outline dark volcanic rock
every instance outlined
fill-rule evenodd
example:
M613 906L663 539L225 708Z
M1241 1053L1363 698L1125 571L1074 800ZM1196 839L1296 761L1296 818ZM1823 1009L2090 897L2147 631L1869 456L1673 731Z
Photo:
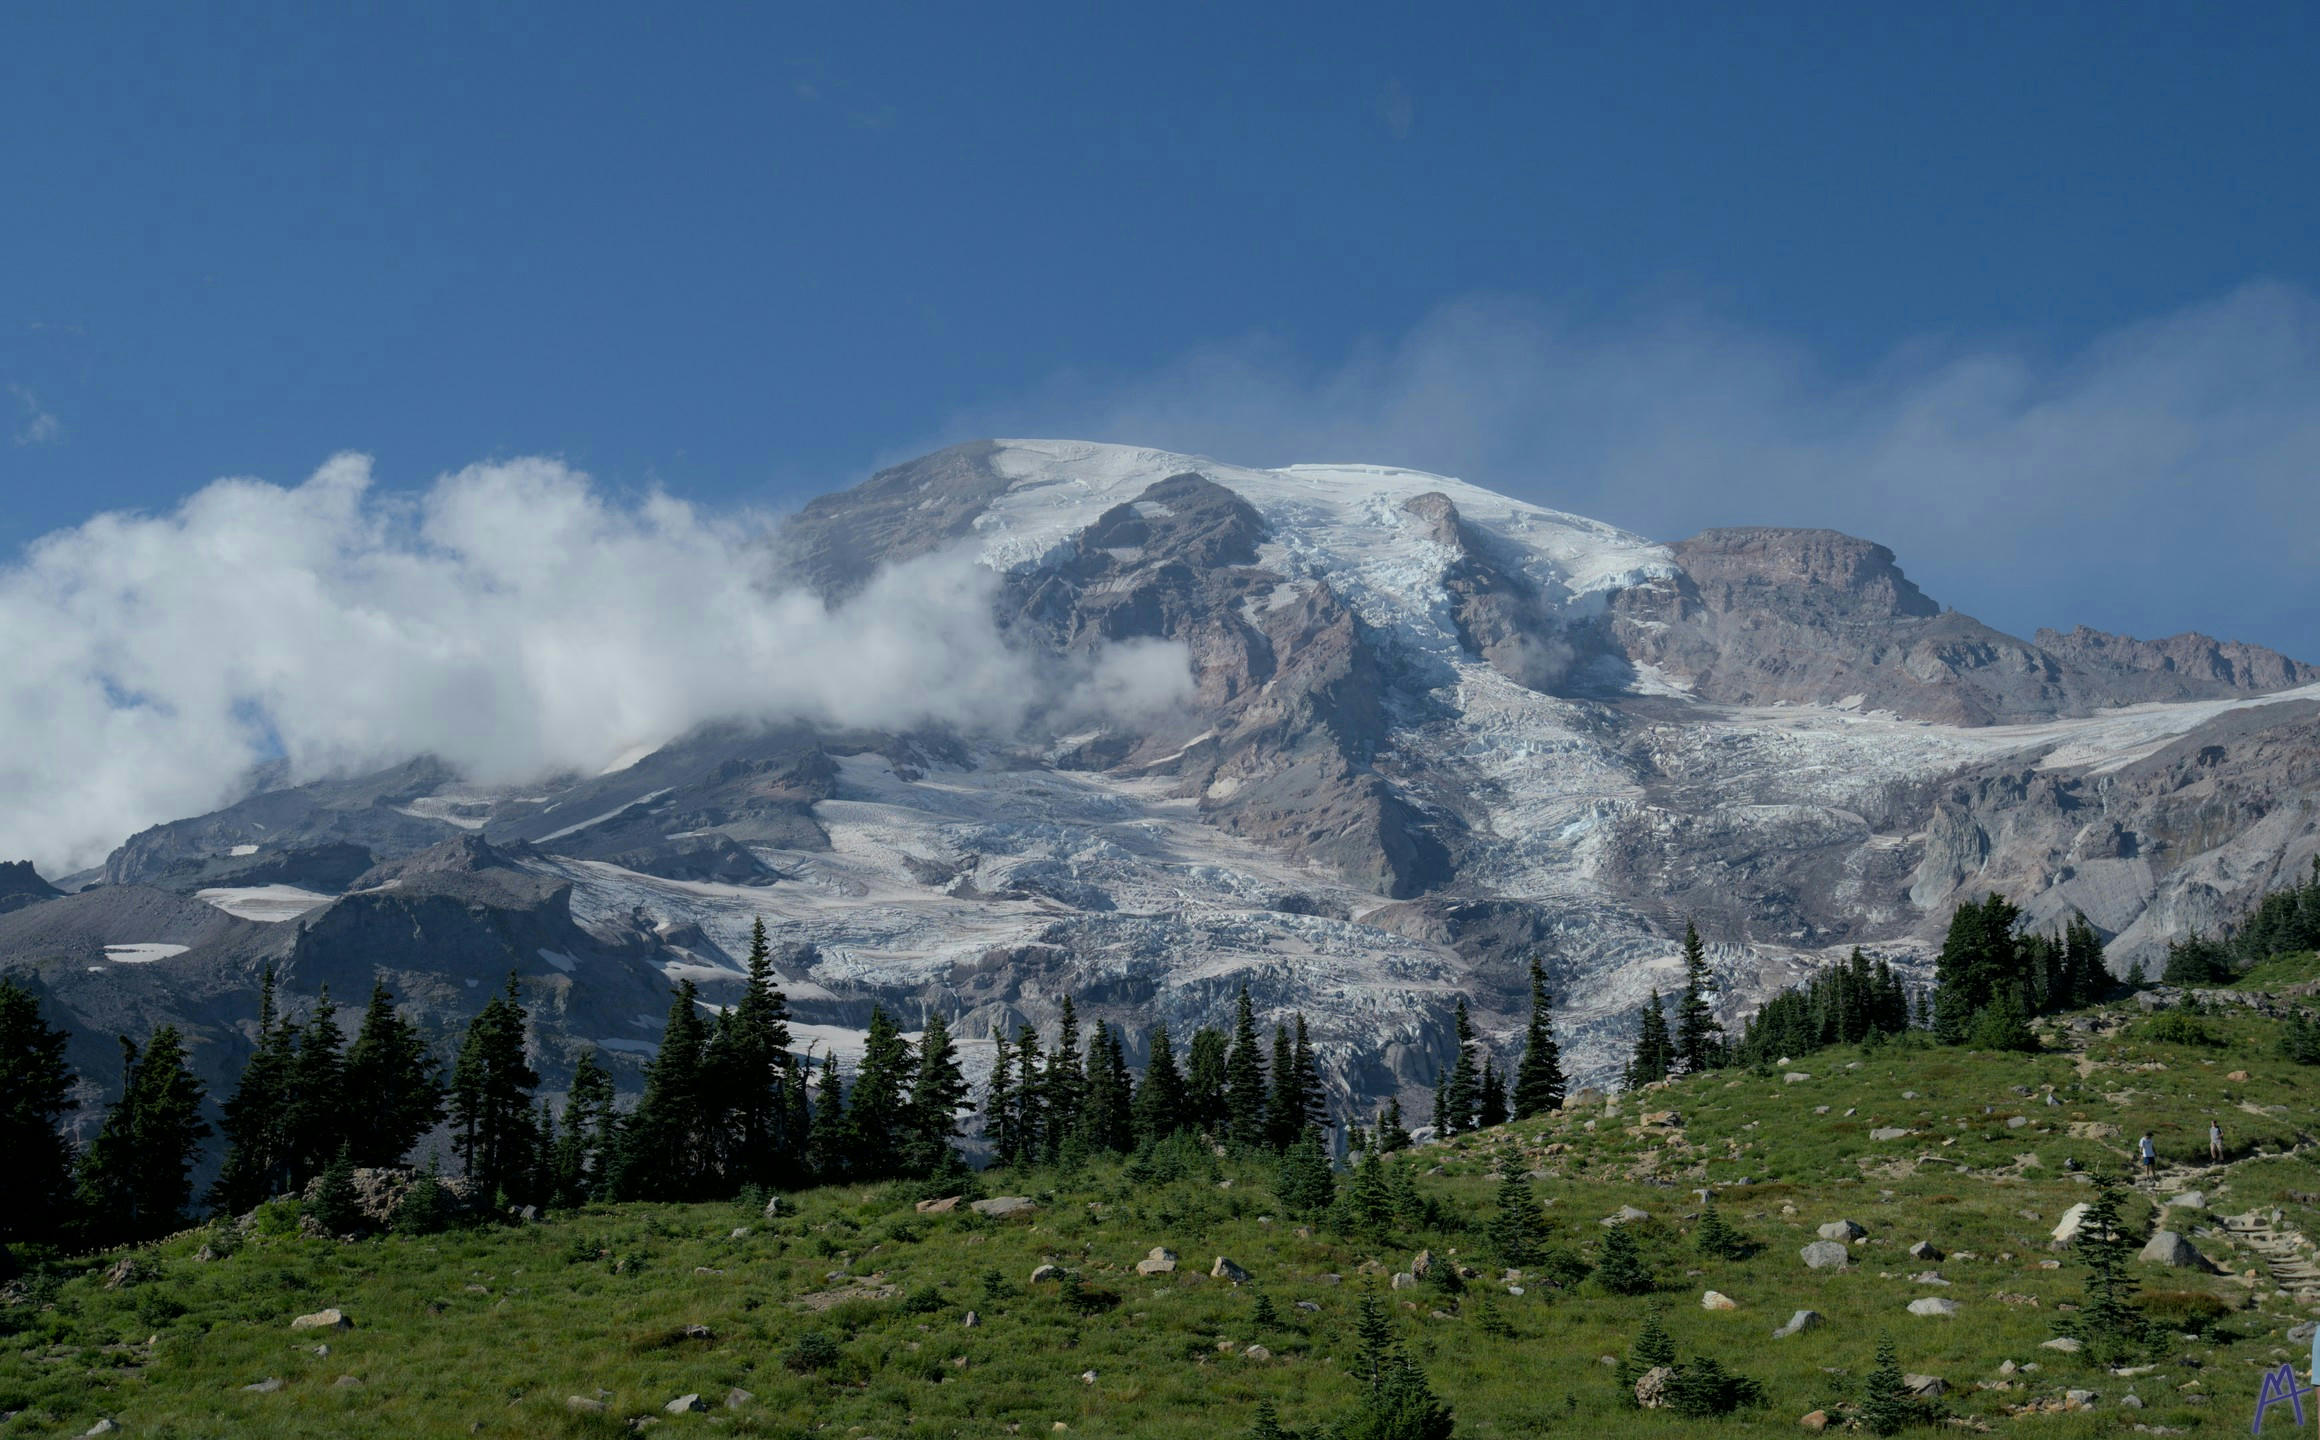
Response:
M0 914L42 901L61 897L65 893L48 884L34 869L30 861L0 862Z

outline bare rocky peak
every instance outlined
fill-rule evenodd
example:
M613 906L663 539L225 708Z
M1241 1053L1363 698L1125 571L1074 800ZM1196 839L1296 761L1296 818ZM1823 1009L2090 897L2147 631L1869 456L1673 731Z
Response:
M51 885L38 874L29 861L0 862L0 914L41 901L60 897L64 892Z
M2305 664L2268 648L2236 641L2221 641L2197 632L2187 632L2150 641L2105 632L2080 625L2067 632L2042 627L2033 637L2039 647L2075 664L2134 672L2160 673L2246 692L2264 692L2320 682L2320 666Z
M1923 618L1941 614L1941 608L1904 575L1888 547L1832 530L1764 527L1711 529L1670 546L1705 606L1720 611L1765 609L1818 611L1830 616L1870 619Z
M880 566L935 553L971 534L974 522L1010 484L989 462L997 446L988 440L948 448L877 473L857 486L809 501L782 529L780 549L785 562L827 599L858 590Z

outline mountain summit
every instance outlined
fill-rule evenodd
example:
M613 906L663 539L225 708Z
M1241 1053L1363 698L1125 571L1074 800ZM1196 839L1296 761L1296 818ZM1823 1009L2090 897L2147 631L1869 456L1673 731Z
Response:
M55 899L16 883L0 917L0 965L35 973L81 1033L75 1061L101 1076L122 1009L185 1019L206 1067L239 1063L240 1012L260 964L349 1001L379 973L445 1027L472 1011L512 967L539 996L542 1064L554 1076L591 1047L629 1068L654 1048L666 985L690 977L714 1003L733 991L750 922L766 919L804 1043L849 1054L873 1000L912 1018L939 1009L968 1042L1050 1018L1063 995L1121 1026L1135 1062L1153 1024L1222 1020L1243 984L1268 1016L1303 1011L1341 1097L1415 1101L1450 1053L1448 1013L1465 996L1488 1043L1512 1051L1533 955L1546 962L1577 1073L1609 1074L1647 991L1676 984L1676 938L1689 918L1705 933L1729 1011L1859 943L1918 965L1960 899L2002 889L2040 926L2087 914L2120 971L2192 928L2213 928L2320 845L2303 793L2320 777L2320 673L2269 651L2187 635L2149 643L2085 630L2010 637L1924 596L1885 546L1824 530L1720 529L1668 544L1421 471L1348 464L1249 469L1161 451L1069 441L990 441L940 451L808 504L782 532L779 559L797 583L833 600L858 594L881 567L959 550L988 572L992 621L1013 645L1069 663L1135 641L1182 660L1189 699L1137 722L1073 720L1032 735L858 733L734 723L692 733L610 773L486 790L422 756L392 771L276 790L129 838L94 889Z

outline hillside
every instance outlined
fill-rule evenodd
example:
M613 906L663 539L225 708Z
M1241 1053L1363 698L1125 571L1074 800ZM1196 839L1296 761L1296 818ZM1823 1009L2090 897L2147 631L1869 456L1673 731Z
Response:
M1029 1196L1033 1208L995 1219L907 1187L823 1189L747 1205L589 1207L526 1225L338 1242L300 1235L290 1204L17 1281L0 1321L11 1333L0 1367L1 1435L78 1435L108 1417L130 1435L615 1435L640 1416L664 1433L1222 1437L1244 1433L1264 1399L1300 1431L1350 1411L1358 1299L1373 1291L1466 1436L1700 1434L1702 1424L1789 1435L1809 1411L1843 1416L1887 1331L1906 1371L1943 1381L1938 1407L1972 1429L2003 1427L2014 1408L2094 1391L2083 1407L2026 1422L2040 1434L2228 1433L2247 1424L2262 1371L2305 1349L2319 1300L2320 1171L2312 1134L2313 1073L2279 1057L2280 1014L2310 998L2241 988L2194 1015L2147 1016L2134 1004L2046 1018L2042 1055L1993 1055L1905 1042L1820 1052L1768 1073L1717 1072L1620 1097L1580 1096L1554 1119L1484 1131L1398 1157L1420 1203L1373 1236L1285 1209L1272 1167L1176 1142L1138 1160L979 1176L966 1196ZM2127 1206L2138 1240L2154 1206L2224 1273L2134 1265L2148 1313L2168 1322L2150 1356L2115 1373L2043 1345L2083 1295L2085 1266L2049 1234L2148 1127L2165 1165ZM1600 1261L1622 1205L1656 1286L1648 1296L1560 1288L1535 1269L1513 1293L1493 1250L1497 1159L1513 1150L1531 1176L1552 1243ZM1624 1356L1655 1309L1684 1357L1706 1355L1764 1384L1765 1401L1718 1422L1630 1409L1602 1356ZM1703 1256L1695 1246L1703 1190L1758 1252L1740 1261ZM1808 1270L1799 1250L1841 1219L1863 1228L1842 1269ZM292 1318L329 1306L352 1328L295 1332ZM1155 1245L1181 1257L1172 1274L1136 1272ZM2209 1118L2222 1120L2230 1158L2206 1162ZM1804 1308L1825 1322L1779 1341L1770 1334ZM1219 1255L1246 1269L1247 1284L1209 1276ZM1927 1296L1955 1302L1947 1319L1908 1311ZM691 1393L707 1413L670 1415L663 1407ZM1425 1250L1431 1277L1394 1282ZM1703 1309L1709 1289L1735 1308Z

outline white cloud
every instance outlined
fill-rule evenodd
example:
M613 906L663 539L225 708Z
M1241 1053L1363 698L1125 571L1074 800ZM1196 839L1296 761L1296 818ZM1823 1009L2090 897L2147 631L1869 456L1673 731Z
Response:
M1902 346L1876 363L1844 370L1781 337L1679 313L1584 325L1530 300L1481 297L1446 306L1400 338L1362 343L1336 364L1317 365L1263 336L1199 350L1156 374L1112 384L1067 375L1018 402L957 418L949 434L1065 434L1204 453L1245 465L1357 460L1429 469L1672 540L1718 524L1828 526L1888 543L1931 595L2015 631L2081 622L2148 635L2198 628L2320 657L2320 300L2294 286L2256 284L2054 354L2022 343L1931 341Z
M706 515L663 494L621 505L555 461L522 460L461 470L414 499L374 492L369 461L349 454L292 489L244 479L213 482L167 516L105 515L37 542L0 580L0 735L0 856L30 858L50 873L89 864L141 826L204 811L230 799L252 764L277 748L301 779L435 752L484 782L513 781L551 769L597 770L638 745L666 741L709 719L764 717L881 728L943 722L990 733L1095 713L1142 716L1180 700L1190 687L1180 647L1121 647L1071 667L1003 645L990 619L992 575L962 555L930 557L882 574L839 609L769 582L762 525Z

